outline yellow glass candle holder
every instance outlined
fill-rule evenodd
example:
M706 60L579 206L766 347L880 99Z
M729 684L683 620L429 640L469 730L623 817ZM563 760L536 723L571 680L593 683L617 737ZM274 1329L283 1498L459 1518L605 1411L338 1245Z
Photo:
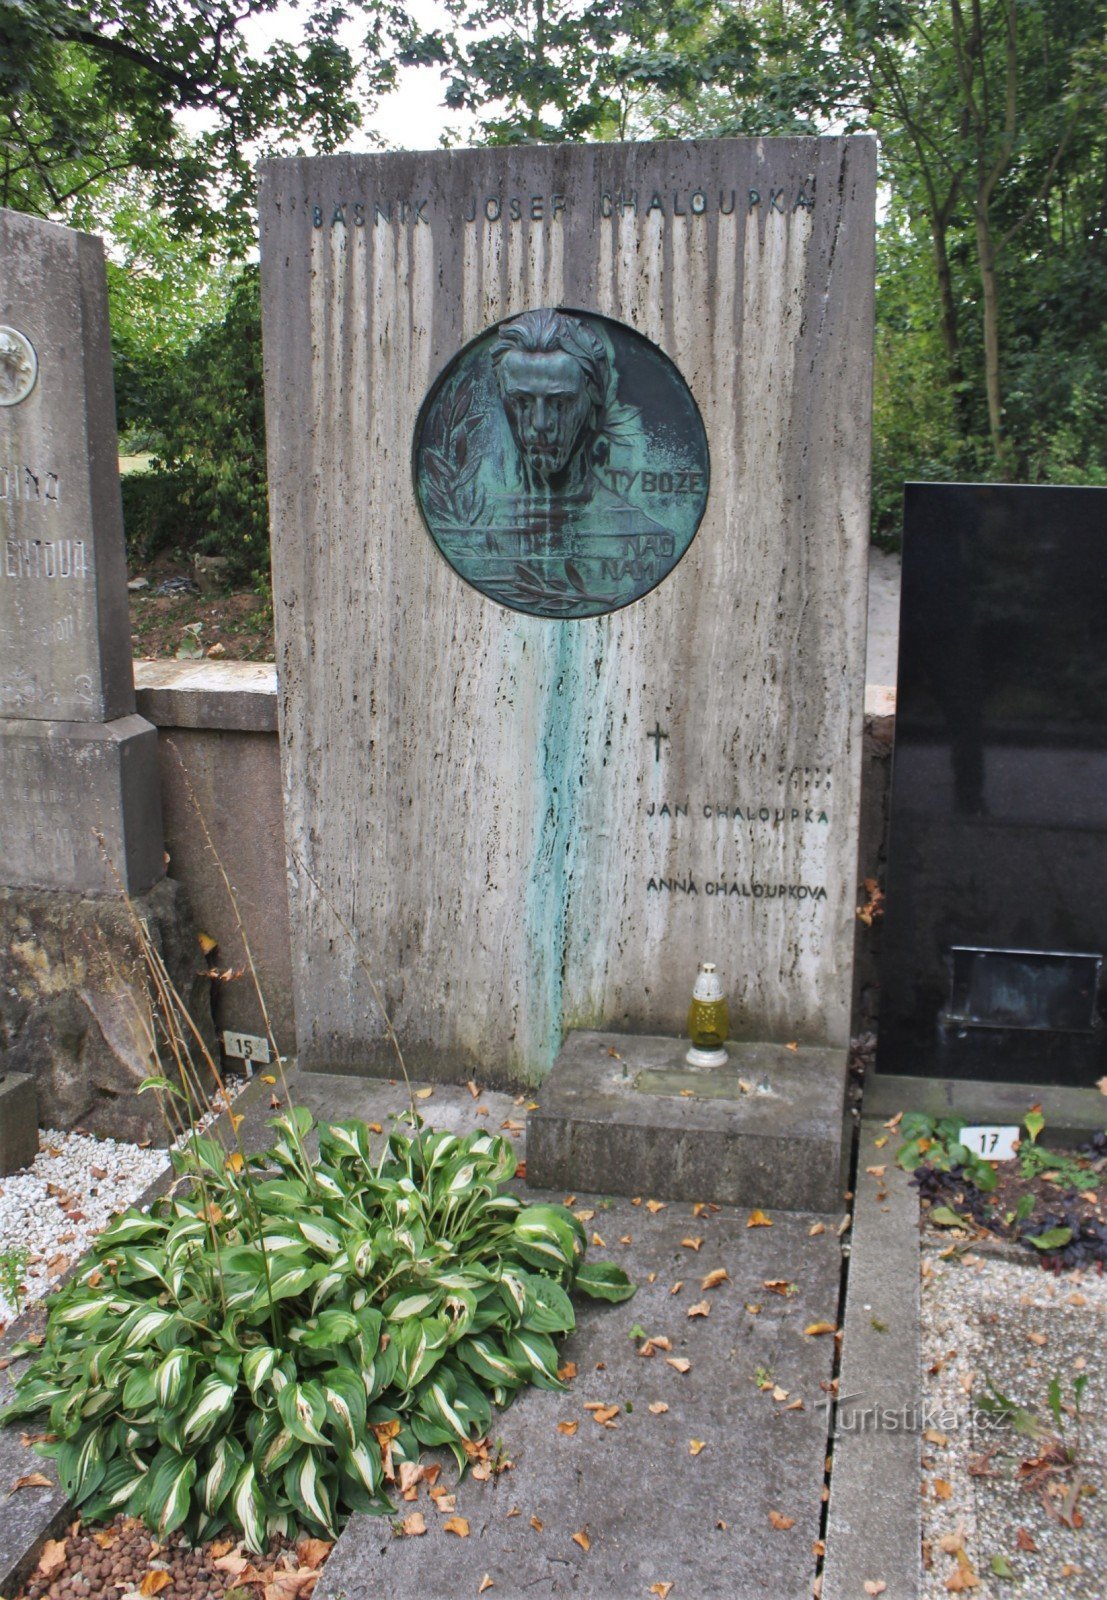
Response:
M726 1063L728 1055L724 1047L729 1031L729 1017L727 1005L714 963L702 963L694 985L693 995L687 1018L687 1031L692 1044L684 1059L690 1064L703 1067L718 1067Z

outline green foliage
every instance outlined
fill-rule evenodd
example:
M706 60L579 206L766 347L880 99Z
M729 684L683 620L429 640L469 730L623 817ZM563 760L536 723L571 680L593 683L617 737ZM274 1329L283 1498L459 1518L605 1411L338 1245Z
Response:
M998 1181L995 1167L981 1158L960 1141L960 1134L965 1125L964 1119L956 1116L937 1118L918 1112L909 1112L902 1117L899 1130L906 1141L896 1153L897 1164L906 1171L913 1172L925 1162L941 1171L948 1171L955 1166L961 1168L967 1181L985 1193L995 1190ZM954 1222L945 1225L961 1225L961 1219L954 1215Z
M157 369L151 360L145 373L148 413L157 430L149 440L156 454L150 474L129 474L124 483L124 516L129 550L143 560L172 545L228 558L230 579L251 582L265 577L269 568L264 414L258 270L251 266L241 271L228 292L224 316L201 332L180 354L171 350Z
M1097 1190L1100 1176L1078 1158L1059 1151L1045 1149L1037 1145L1024 1142L1020 1146L1018 1157L1019 1172L1024 1179L1032 1180L1046 1174L1058 1187L1082 1193L1088 1193Z
M14 1246L0 1252L0 1291L12 1307L18 1312L25 1294L24 1277L30 1262L30 1250L25 1246Z
M621 1268L585 1262L585 1234L565 1207L525 1204L504 1187L516 1168L509 1141L478 1131L461 1140L449 1133L397 1126L374 1161L369 1127L357 1121L319 1127L319 1159L306 1155L311 1115L295 1108L275 1119L276 1144L248 1161L195 1134L177 1162L178 1192L119 1219L98 1239L91 1263L52 1300L43 1350L21 1378L4 1420L46 1414L53 1439L40 1448L55 1459L63 1490L93 1519L124 1511L143 1518L160 1539L180 1527L199 1540L230 1524L256 1552L271 1534L299 1525L332 1538L349 1511L388 1512L387 1484L392 1467L435 1445L449 1448L463 1471L469 1443L487 1434L494 1405L506 1405L524 1384L560 1389L555 1339L575 1327L569 1290L620 1302L635 1292Z
M351 11L375 11L358 0L335 6L328 0L306 0L302 39L281 36L262 46L260 31L243 26L275 10L275 0L95 0L0 0L0 204L81 225L123 176L145 175L153 205L171 219L174 230L250 242L254 162L258 155L293 150L306 141L322 153L337 148L361 120L360 95L377 93L393 77L393 68L379 58L379 34L370 14L363 52L357 58L338 36ZM177 119L187 111L200 131L186 138Z

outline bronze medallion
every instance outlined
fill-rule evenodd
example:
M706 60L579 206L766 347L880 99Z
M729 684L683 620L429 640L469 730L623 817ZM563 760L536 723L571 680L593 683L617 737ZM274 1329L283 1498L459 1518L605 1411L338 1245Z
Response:
M675 364L636 329L592 313L544 308L517 315L485 330L452 359L429 392L416 425L413 466L418 505L435 544L460 577L497 603L533 616L563 619L594 617L627 606L658 586L687 551L705 510L709 479L707 439L695 400Z
M37 354L29 338L19 330L7 325L0 325L0 406L14 406L26 399L34 388L38 372Z

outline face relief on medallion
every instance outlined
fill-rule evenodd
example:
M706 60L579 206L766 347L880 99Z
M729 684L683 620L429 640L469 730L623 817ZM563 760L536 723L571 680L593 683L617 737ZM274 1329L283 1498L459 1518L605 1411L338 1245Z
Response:
M544 308L519 314L484 331L449 363L426 398L416 426L413 464L418 505L432 538L445 559L466 582L504 606L540 617L571 619L602 615L638 600L662 582L689 548L706 507L709 473L706 435L694 398L675 364L636 330L598 315Z
M11 406L19 404L29 396L35 385L38 372L37 354L29 338L19 330L7 325L0 325L0 406Z

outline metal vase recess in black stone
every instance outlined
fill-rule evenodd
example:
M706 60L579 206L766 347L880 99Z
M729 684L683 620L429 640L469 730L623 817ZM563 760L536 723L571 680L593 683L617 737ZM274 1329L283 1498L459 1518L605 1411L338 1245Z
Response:
M913 484L906 487L900 636L885 927L882 946L878 1068L882 1073L1088 1086L1107 1073L1107 528L1107 488Z

